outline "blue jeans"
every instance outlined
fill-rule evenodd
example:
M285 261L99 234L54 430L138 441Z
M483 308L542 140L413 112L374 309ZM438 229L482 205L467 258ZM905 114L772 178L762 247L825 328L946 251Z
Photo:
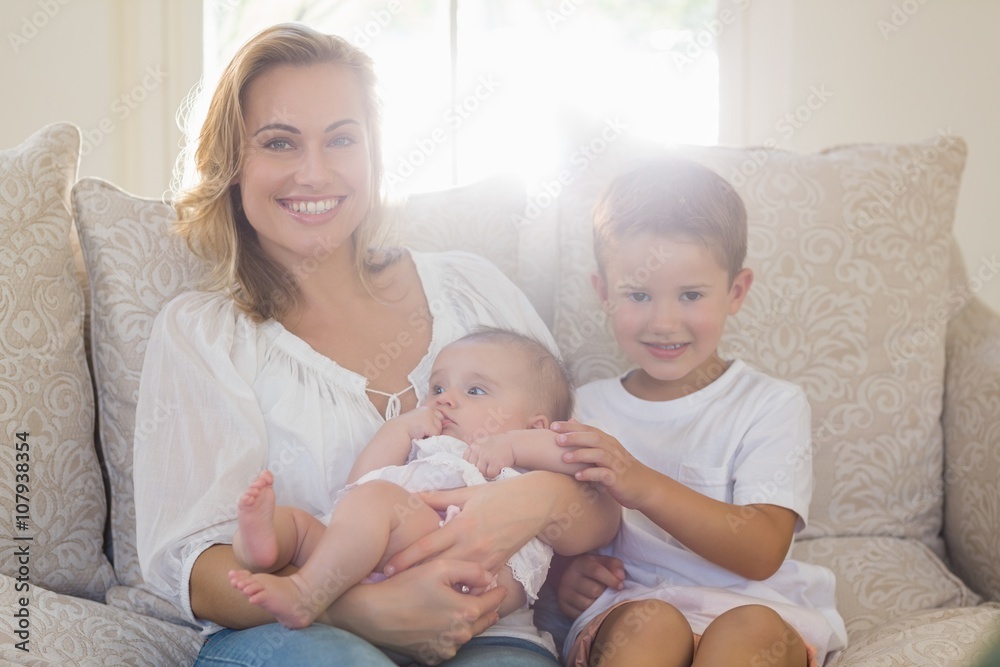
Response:
M275 623L239 631L225 629L211 636L204 644L195 663L195 667L282 667L293 665L304 667L326 665L338 667L393 667L397 664L385 653L353 634L333 627L317 624L298 630L288 630ZM477 637L461 647L454 658L441 664L450 667L551 667L557 663L547 651L530 642L516 639L493 637Z
M540 630L549 632L552 636L561 657L563 646L573 621L560 611L554 585L549 577L538 592L538 598L533 606L535 624Z

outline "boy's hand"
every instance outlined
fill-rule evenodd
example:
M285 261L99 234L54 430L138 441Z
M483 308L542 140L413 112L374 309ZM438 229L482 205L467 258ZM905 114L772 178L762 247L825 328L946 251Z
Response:
M571 421L553 423L550 428L559 434L556 439L558 445L570 448L562 457L567 462L591 464L593 466L575 473L576 480L601 483L618 503L627 508L638 509L651 482L657 473L634 458L617 439L594 427Z
M513 467L515 463L515 455L512 442L508 434L495 434L469 444L463 456L464 459L477 467L486 478L492 479L499 475L502 469L506 467Z
M572 619L577 619L608 587L619 591L624 586L625 574L622 561L615 557L592 554L586 554L572 559L568 564L558 584L557 595L560 610Z
M442 415L438 410L430 406L419 406L412 410L395 417L393 421L406 431L409 440L419 439L442 434Z

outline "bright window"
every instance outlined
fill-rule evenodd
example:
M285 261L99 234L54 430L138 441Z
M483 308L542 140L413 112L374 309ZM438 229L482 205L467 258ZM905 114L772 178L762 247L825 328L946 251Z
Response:
M718 131L718 62L710 26L716 10L716 0L361 0L349 3L314 0L275 3L264 0L206 0L206 79L211 82L241 43L267 25L291 19L348 39L372 55L383 87L385 160L390 191L400 194L467 183L498 172L516 172L529 184L542 182L567 165L591 142L625 133L667 143L715 144Z

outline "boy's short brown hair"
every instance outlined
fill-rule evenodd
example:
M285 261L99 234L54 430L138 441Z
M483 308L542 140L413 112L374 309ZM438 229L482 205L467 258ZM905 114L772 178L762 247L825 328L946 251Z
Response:
M594 247L599 269L604 274L608 254L623 239L642 233L689 236L702 242L715 254L721 266L727 269L730 282L743 267L747 249L747 223L745 206L740 196L726 180L711 170L691 160L675 157L666 157L642 162L618 175L602 194L594 208Z

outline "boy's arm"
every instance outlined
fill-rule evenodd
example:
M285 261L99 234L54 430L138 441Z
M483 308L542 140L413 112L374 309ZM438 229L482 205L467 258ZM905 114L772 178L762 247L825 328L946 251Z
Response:
M709 561L752 580L763 580L773 575L785 560L792 541L798 515L790 509L770 504L734 505L710 498L663 474L652 471L655 476L649 483L646 497L634 507L680 542Z
M552 426L562 434L557 442L576 448L568 455L571 460L592 465L576 475L577 480L601 483L622 506L638 510L684 545L707 560L749 579L762 580L774 574L785 560L799 516L791 509L769 504L735 505L713 499L639 462L613 437L595 428L580 424L560 422Z
M527 470L539 470L574 475L590 465L566 462L563 458L568 449L556 444L556 433L546 428L513 430L508 432L495 434L479 442L469 444L465 458L479 468L483 475L489 478L496 477L504 467L514 467Z
M433 408L421 406L387 421L382 425L356 459L348 477L348 483L353 483L368 472L387 466L404 464L409 456L412 440L440 434L441 430L440 416Z

